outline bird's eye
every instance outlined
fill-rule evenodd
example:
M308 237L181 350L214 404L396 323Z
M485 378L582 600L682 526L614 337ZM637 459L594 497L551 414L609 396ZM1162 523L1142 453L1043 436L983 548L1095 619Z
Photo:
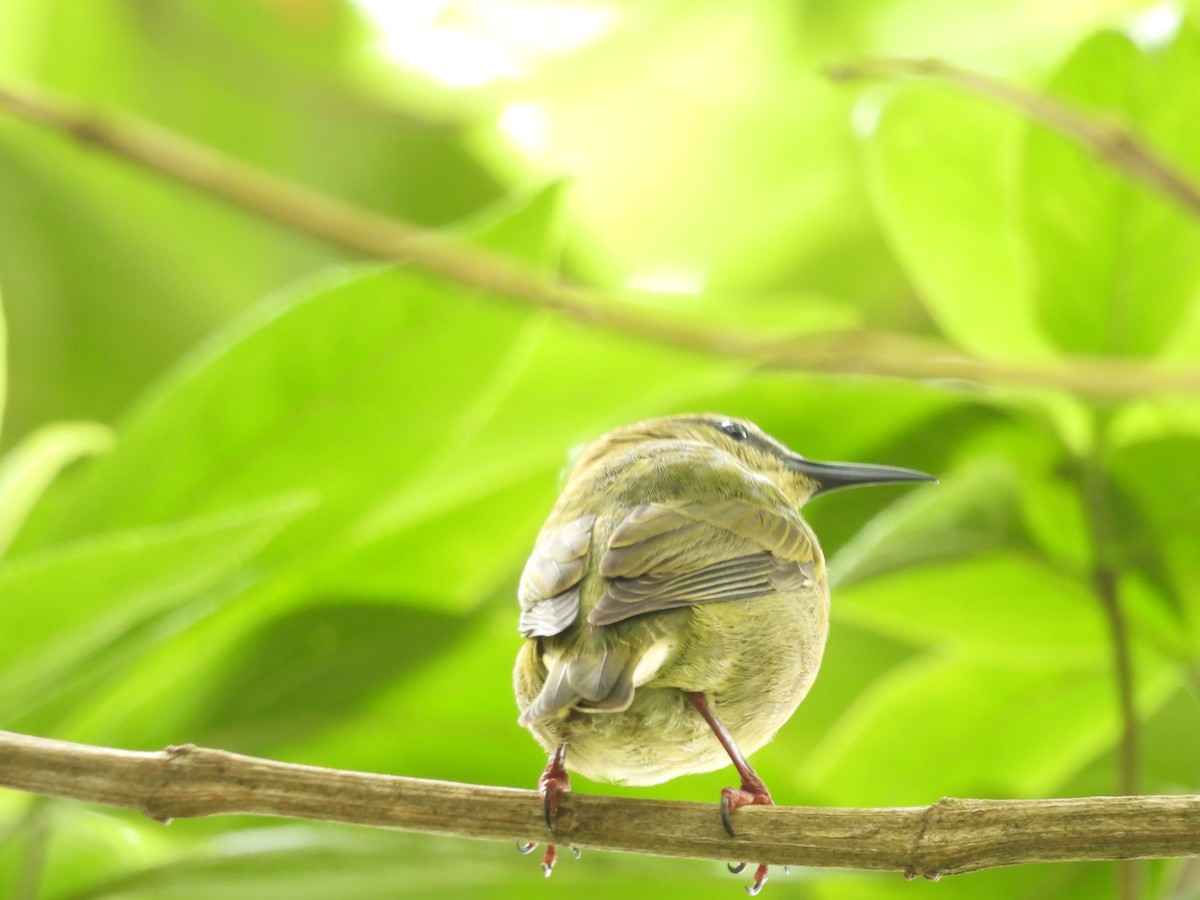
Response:
M748 438L748 434L744 426L736 422L730 421L725 421L718 426L722 431L737 441L744 441Z

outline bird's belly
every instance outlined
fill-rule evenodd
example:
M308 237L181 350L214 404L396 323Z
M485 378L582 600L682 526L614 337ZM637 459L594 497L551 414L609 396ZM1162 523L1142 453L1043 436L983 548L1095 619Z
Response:
M722 721L745 756L763 746L790 717L811 687L819 666L828 630L828 594L823 590L697 606L677 654L645 684L637 688L632 705L622 713L576 711L568 721L567 767L595 780L648 786L682 775L713 771L731 763L709 726L688 700L685 691L704 692L714 715Z

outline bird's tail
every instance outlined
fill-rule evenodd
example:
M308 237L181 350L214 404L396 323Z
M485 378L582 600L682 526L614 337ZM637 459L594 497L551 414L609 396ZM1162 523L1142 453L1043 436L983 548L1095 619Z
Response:
M631 659L628 651L618 647L596 647L593 651L561 657L551 662L546 679L539 694L520 716L520 724L526 726L537 720L554 716L572 708L590 712L618 712L629 708L634 696L633 673L636 661Z

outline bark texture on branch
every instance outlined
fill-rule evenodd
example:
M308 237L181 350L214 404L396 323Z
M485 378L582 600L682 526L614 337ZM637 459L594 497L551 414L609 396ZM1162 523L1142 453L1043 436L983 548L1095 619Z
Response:
M730 839L722 828L716 803L661 801L569 794L561 804L556 834L546 833L537 792L301 766L186 745L155 752L132 752L0 732L0 785L19 790L139 810L157 820L227 814L282 816L463 837L521 842L553 840L578 847L715 860L744 859L773 864L894 871L931 878L1000 866L1030 863L1200 856L1200 796L1103 797L1043 800L976 800L945 798L927 807L864 809L747 806L737 812L738 837Z

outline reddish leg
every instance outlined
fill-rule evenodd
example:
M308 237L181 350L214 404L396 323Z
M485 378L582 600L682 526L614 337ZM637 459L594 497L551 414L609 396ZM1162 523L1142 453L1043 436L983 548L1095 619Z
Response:
M544 817L548 829L553 832L557 813L557 808L562 796L570 790L570 779L565 767L565 760L567 745L565 740L557 746L539 780L539 790L542 796Z
M732 812L745 805L772 805L773 801L765 785L744 757L726 728L710 710L705 695L701 692L686 692L686 696L710 727L730 758L741 779L740 788L725 787L721 793L721 817L724 828L731 837L735 835L731 819ZM757 867L752 885L746 889L752 897L760 892L768 877L768 866L764 864ZM745 868L745 863L729 867L736 874Z
M539 791L542 797L544 817L548 831L554 831L559 803L563 795L570 791L570 779L565 767L566 743L565 737L552 754L548 763L539 780ZM555 844L547 844L542 863L545 876L550 877L557 860L557 848ZM529 853L537 845L531 844L519 845L518 849L523 853Z

